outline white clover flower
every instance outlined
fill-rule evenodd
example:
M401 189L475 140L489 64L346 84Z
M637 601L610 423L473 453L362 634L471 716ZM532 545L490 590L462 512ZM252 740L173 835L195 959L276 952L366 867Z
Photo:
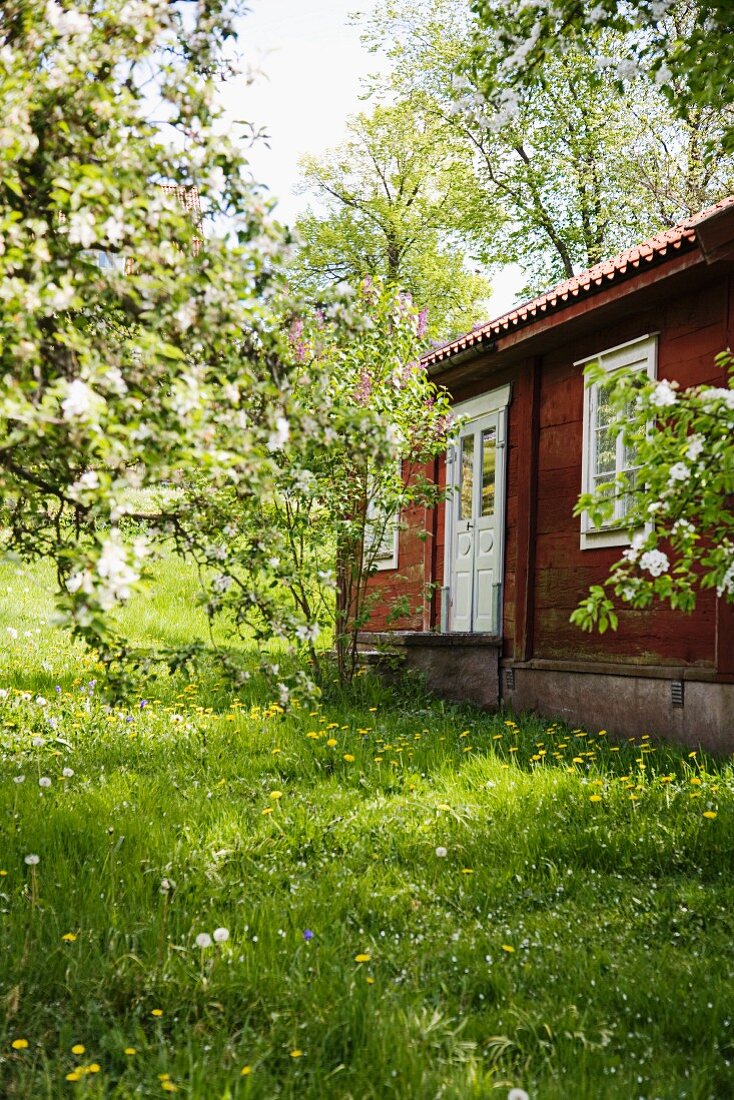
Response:
M66 767L62 770L62 774L64 778L71 778L75 775L74 770L68 767Z
M448 855L448 851L446 847L442 846L438 846L435 850L435 855L440 858L444 858Z
M51 779L45 776L40 778L38 782L40 787L46 789L51 786Z
M674 405L677 399L677 396L674 389L667 380L662 380L656 385L655 389L650 396L650 404L656 407L668 407Z
M24 857L24 862L29 866L36 866L40 861L40 857L36 854L31 853Z
M674 481L686 481L690 476L690 469L684 462L678 462L671 466L669 470L669 476Z
M205 932L201 932L196 937L195 942L198 947L203 949L212 946L212 939L209 933Z
M7 632L11 639L15 640L18 636L18 630L12 627L7 627Z
M669 560L667 556L664 552L654 549L644 553L641 557L639 564L641 569L650 572L651 576L656 577L668 571L669 567Z
M223 943L228 941L230 935L229 930L223 927L219 927L213 931L213 940L217 943Z

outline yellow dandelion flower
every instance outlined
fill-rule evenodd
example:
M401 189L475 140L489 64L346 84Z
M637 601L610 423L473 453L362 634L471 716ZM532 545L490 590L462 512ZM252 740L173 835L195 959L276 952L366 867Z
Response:
M152 1010L151 1011L151 1015L155 1017L162 1017L164 1011L158 1008L157 1008Z
M449 804L443 803L439 803L436 808L439 810L444 811L450 811L451 808Z
M273 807L267 807L262 810L262 815L267 815L273 813Z
M162 1082L162 1090L169 1092L173 1092L178 1091L178 1087L173 1081L167 1080Z
M355 758L354 755L347 753L348 754L344 754L343 759L347 762L354 762Z
M295 1059L299 1058L303 1056L303 1051L299 1049L295 1049L290 1052L290 1057Z
M602 802L602 798L599 794L595 794L590 796L589 801L594 802Z
M502 950L508 953L513 953L515 952L515 948L511 945L507 944L503 944L502 946Z
M4 877L7 876L8 873L6 869L0 869L0 877Z
M85 1053L86 1047L82 1044L74 1044L71 1048L71 1053L78 1055Z
M710 820L714 820L717 816L717 812L713 811L705 811L702 816Z
M365 963L370 961L371 955L367 953L360 953L355 956L355 962L360 963Z
M133 1047L126 1047L124 1050L124 1054L128 1056L132 1056L137 1053L137 1049Z
M77 938L77 934L72 932L68 932L61 937L63 941L71 943L75 942Z
M283 792L279 791L280 790L275 790L270 793L270 799L274 801L278 800L283 797Z
M71 1071L65 1075L65 1079L70 1082L75 1082L81 1080L81 1074L75 1071Z
M248 1076L252 1073L252 1069L250 1065L246 1065L241 1068L240 1076Z
M470 868L463 868L462 871L463 874L470 875L474 873L474 870Z
M327 747L334 748L338 743L336 739L332 737L333 738L329 738L326 742Z
M375 980L373 976L367 976L366 980L367 984L374 984Z
M702 781L699 777L695 776L693 777L692 777L690 781L692 785L701 785Z
M12 1041L11 1045L14 1050L23 1050L28 1048L28 1040L20 1038Z
M169 1080L170 1078L170 1074L168 1073L160 1073L158 1076L159 1080L164 1081Z
M95 1074L101 1072L101 1066L97 1063L91 1063L87 1068L86 1066L86 1071L91 1074Z

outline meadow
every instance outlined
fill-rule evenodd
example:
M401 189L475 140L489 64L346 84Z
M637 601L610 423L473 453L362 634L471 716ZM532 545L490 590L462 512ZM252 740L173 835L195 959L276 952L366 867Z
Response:
M391 689L364 675L349 695L330 689L317 704L283 709L258 677L236 693L219 677L216 654L197 672L142 681L123 707L105 705L93 660L50 624L49 575L45 569L2 565L0 634L0 1095L14 1099L182 1096L204 1100L506 1097L521 1088L534 1100L718 1099L734 1095L734 775L730 761L641 740L614 743L605 731L448 706L428 698L414 681ZM173 562L156 597L135 597L125 621L138 640L174 643L207 636L203 617L194 607L194 576Z

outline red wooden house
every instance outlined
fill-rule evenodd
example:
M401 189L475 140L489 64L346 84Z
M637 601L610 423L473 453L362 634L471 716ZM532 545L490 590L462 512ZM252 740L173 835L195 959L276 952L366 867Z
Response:
M590 528L572 513L579 494L599 474L595 446L600 395L584 385L583 366L593 358L609 369L628 364L659 378L677 379L682 387L703 383L726 384L713 356L734 342L734 197L567 281L547 293L428 353L423 361L431 376L448 388L465 424L446 458L436 462L428 473L455 488L444 505L403 515L394 551L371 582L379 598L365 641L374 644L376 633L404 652L407 663L427 670L430 685L447 696L520 711L529 710L626 735L646 733L734 752L734 608L709 591L702 594L694 615L659 608L643 611L622 608L618 632L588 636L569 623L569 616L591 583L602 581L628 541L625 532ZM412 610L386 633L389 611L395 596L408 598Z

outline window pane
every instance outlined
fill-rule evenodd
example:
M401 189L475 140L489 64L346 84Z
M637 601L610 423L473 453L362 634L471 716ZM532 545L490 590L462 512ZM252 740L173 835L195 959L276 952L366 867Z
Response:
M481 515L486 516L493 515L495 508L495 482L496 460L496 429L492 428L482 433L482 502Z
M616 471L616 439L610 430L606 428L601 428L596 430L596 474L604 474L613 477Z
M596 427L602 428L608 426L614 418L614 410L610 401L610 395L612 391L612 383L599 384L595 387L596 393Z
M461 438L460 469L460 486L459 519L472 518L473 483L474 467L474 435L469 435Z

